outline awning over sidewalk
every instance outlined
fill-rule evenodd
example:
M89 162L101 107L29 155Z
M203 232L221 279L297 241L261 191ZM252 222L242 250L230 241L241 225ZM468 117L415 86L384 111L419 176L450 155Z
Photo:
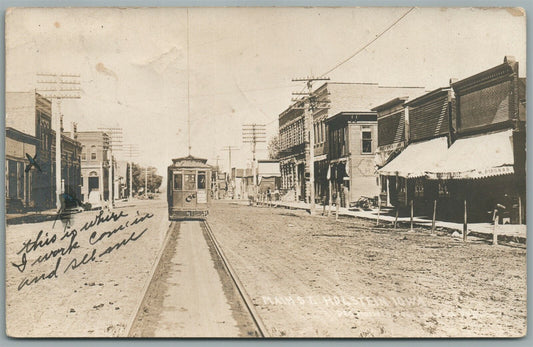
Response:
M504 131L459 139L449 148L444 158L432 168L427 170L426 178L430 179L473 179L510 174L514 173L514 162L512 130L506 130Z
M446 137L440 137L431 140L410 144L395 158L381 169L377 171L382 175L393 176L397 175L401 177L410 178L414 178L424 176L427 170L434 167L442 159L448 148Z
M383 146L378 147L376 151L375 157L374 159L376 166L381 167L382 167L387 164L390 159L392 155L402 150L404 146L404 142L398 142L389 145Z

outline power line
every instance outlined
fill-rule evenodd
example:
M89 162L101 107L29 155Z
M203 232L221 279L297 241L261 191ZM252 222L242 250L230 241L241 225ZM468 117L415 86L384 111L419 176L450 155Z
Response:
M411 12L415 9L415 7L411 7L411 8L390 25L384 30L380 33L372 40L366 44L365 45L350 56L334 66L334 67L330 69L321 75L319 76L323 76L326 75L330 73L353 58L376 41L383 35L391 29L397 24L405 17Z

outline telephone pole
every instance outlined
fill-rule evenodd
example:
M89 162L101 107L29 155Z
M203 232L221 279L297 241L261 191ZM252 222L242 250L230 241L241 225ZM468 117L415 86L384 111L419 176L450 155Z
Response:
M36 92L38 92L44 97L55 101L55 107L52 107L52 127L56 133L55 146L55 165L56 187L56 206L58 210L61 209L61 194L63 193L62 182L61 149L61 103L63 99L79 99L81 90L80 75L76 74L63 74L37 73L37 84L42 88L36 88Z
M231 167L232 163L231 156L232 151L237 150L239 150L239 148L234 146L226 146L221 150L226 151L228 151L228 172L231 172ZM218 155L217 157L217 166L218 164Z
M252 143L252 169L253 179L254 195L256 194L257 182L257 177L256 152L256 147L257 143L262 143L266 142L266 125L253 123L254 124L244 124L242 129L243 141L245 143Z
M114 127L105 127L101 128L98 128L98 130L103 131L109 136L109 160L110 164L109 171L108 184L110 208L114 207L115 203L114 185L115 177L115 172L113 152L119 152L122 148L122 128Z
M313 95L312 83L315 81L319 81L330 80L326 77L307 77L305 78L295 78L291 80L294 82L306 82L307 92L299 93L293 93L293 95L303 95L302 98L294 100L292 101L303 101L304 117L308 132L309 150L309 192L310 214L313 215L315 207L315 190L314 167L314 145L315 141L314 136L314 123L313 114L315 110L326 108L328 107L320 107L318 103L323 103L323 101L317 101L316 96Z
M145 198L147 198L147 194L148 186L147 188L148 182L148 167L146 167L145 170L145 189L144 194Z
M139 149L137 144L126 144L122 146L126 155L129 159L130 164L129 177L129 195L128 200L132 201L131 200L133 196L132 193L132 185L133 177L132 173L133 169L133 163L132 159L140 154L139 153Z
M239 148L234 146L226 146L221 150L226 151L228 151L228 172L226 178L226 184L228 181L231 182L232 164L231 155L232 151L237 150L239 150ZM217 163L218 161L218 156L217 158ZM231 185L230 185L231 187L233 186Z

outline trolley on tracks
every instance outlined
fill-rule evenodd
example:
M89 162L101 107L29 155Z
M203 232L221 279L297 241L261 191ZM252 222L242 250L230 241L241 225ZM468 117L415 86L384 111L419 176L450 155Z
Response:
M191 219L196 218L203 219L208 215L211 198L210 190L211 182L211 166L207 164L207 159L196 158L190 155L182 158L173 159L173 164L168 167L167 186L167 196L169 220Z

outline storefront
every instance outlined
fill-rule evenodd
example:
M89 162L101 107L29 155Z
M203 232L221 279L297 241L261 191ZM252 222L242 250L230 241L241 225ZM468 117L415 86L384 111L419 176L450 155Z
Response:
M498 204L505 207L501 214L509 223L517 223L524 218L523 196L520 192L519 175L515 175L515 156L513 130L508 129L485 134L480 134L458 139L448 150L444 158L426 173L426 178L434 182L439 187L438 206L439 215L447 219L460 220L464 214L464 201L466 201L469 221L474 222L487 222L491 221L493 211Z
M435 198L437 194L437 188L434 182L428 182L424 177L427 170L434 167L443 158L447 151L448 147L448 141L446 136L424 141L412 143L402 152L395 158L382 168L378 170L380 177L380 183L385 186L387 193L387 199L393 205L399 208L404 208L410 205L412 200L416 210L424 213L428 206L428 202Z

